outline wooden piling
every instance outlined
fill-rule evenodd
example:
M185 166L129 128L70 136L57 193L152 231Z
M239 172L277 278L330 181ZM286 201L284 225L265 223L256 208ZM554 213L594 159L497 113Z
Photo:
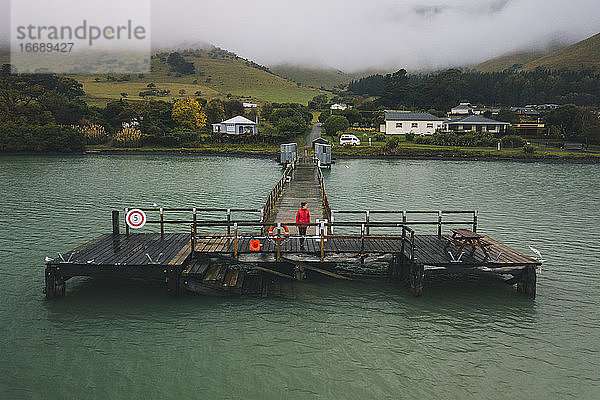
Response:
M417 264L411 263L410 266L409 278L410 280L410 289L412 294L416 297L422 296L423 290L424 268L424 264Z
M44 291L47 299L52 299L58 297L64 297L66 293L66 283L64 279L59 272L59 267L52 267L48 266L45 270L45 286Z
M517 291L526 295L530 298L535 298L536 296L537 274L534 266L529 266L523 271L517 284Z
M167 290L170 297L178 297L182 291L181 284L181 277L180 279L181 271L179 267L173 266L169 266L165 271L166 276Z

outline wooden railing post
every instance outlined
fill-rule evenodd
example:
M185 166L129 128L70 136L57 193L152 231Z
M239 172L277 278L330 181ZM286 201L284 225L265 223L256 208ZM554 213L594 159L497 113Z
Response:
M411 262L413 262L414 264L415 256L415 252L414 235L414 231L411 231L411 235L410 233L411 239Z
M477 232L477 224L478 212L476 209L473 213L473 232Z
M197 209L195 208L193 208L193 222L194 226L196 226L197 220Z
M126 233L127 236L129 236L129 232L130 230L128 223L127 225L127 221L125 221ZM127 215L127 214L129 210L130 209L126 208L124 209L125 215L126 217Z
M237 223L234 223L234 259L237 260L238 258L238 227Z
M161 207L159 211L160 217L160 228L161 238L164 234L164 209Z
M442 233L442 211L438 211L438 237L441 237Z
M119 216L119 211L117 210L113 210L112 213L112 223L113 235L119 235L120 231Z
M321 221L320 224L320 261L323 262L324 260L325 251L324 247L325 237L324 239L325 232L324 225L324 221Z
M230 236L231 232L231 225L230 227L231 219L231 209L227 209L227 235Z
M196 223L194 222L191 226L191 251L192 255L194 254L195 250L195 245L196 227Z
M361 224L361 253L364 253L364 248L365 248L364 244L365 236L365 225L363 224Z
M404 257L405 244L406 238L406 228L404 225L402 228L401 251L402 257Z
M277 223L277 237L276 242L277 240L277 246L276 244L277 251L276 258L277 262L280 262L281 258L281 243L280 239L281 233L281 223Z
M370 212L368 211L366 211L366 216L365 220L366 224L366 235L369 236L370 234L370 228L369 224L370 220Z
M403 225L405 225L407 220L407 213L408 212L404 211L402 213L402 221Z

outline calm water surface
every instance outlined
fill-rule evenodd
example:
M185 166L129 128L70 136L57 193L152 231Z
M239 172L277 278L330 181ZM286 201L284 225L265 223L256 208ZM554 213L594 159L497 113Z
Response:
M365 399L369 398L478 399L600 399L600 179L597 165L488 162L342 160L324 174L333 208L408 209L478 209L480 230L529 255L528 244L538 248L547 260L538 281L538 297L532 301L516 293L514 288L494 280L472 278L427 280L423 298L414 299L402 285L383 281L355 282L320 281L295 286L292 296L282 299L229 299L189 296L174 300L168 298L161 283L76 278L68 282L67 298L46 302L42 294L44 256L52 257L110 229L110 210L132 206L259 207L282 171L274 162L260 159L186 156L86 156L78 157L0 157L0 267L3 273L0 282L0 399L129 399L133 398L276 399Z

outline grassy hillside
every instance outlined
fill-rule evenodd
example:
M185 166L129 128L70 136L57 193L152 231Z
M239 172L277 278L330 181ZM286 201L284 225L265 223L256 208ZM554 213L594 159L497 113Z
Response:
M282 64L270 67L271 71L287 79L301 84L305 86L316 88L323 88L329 90L341 85L345 85L353 80L368 76L381 71L366 71L355 73L347 73L334 69L308 67L289 64Z
M481 72L500 72L510 68L516 64L520 67L547 54L545 51L532 50L530 51L526 51L510 53L493 58L475 66L474 69Z
M522 70L528 71L533 70L539 67L552 70L557 69L564 69L577 70L594 67L600 69L600 33L567 47L554 52L545 56L532 61L523 66Z
M205 99L230 97L253 101L290 102L306 103L321 91L302 86L269 72L265 68L220 49L182 52L186 61L193 62L196 70L195 75L183 75L171 72L166 60L168 53L157 53L152 56L152 72L148 74L115 75L110 78L107 74L97 75L76 75L72 77L83 83L87 96L86 100L91 104L105 104L108 100L121 98L121 93L127 93L128 99L135 100L143 99L139 95L140 91L146 90L151 82L161 91L170 90L169 95L146 97L156 99L169 100L195 94L198 90Z

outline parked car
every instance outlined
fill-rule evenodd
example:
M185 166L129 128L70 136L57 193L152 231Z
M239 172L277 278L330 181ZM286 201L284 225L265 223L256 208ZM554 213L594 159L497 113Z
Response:
M347 144L356 145L360 145L360 141L355 135L351 134L342 134L340 138L340 144L342 145Z

